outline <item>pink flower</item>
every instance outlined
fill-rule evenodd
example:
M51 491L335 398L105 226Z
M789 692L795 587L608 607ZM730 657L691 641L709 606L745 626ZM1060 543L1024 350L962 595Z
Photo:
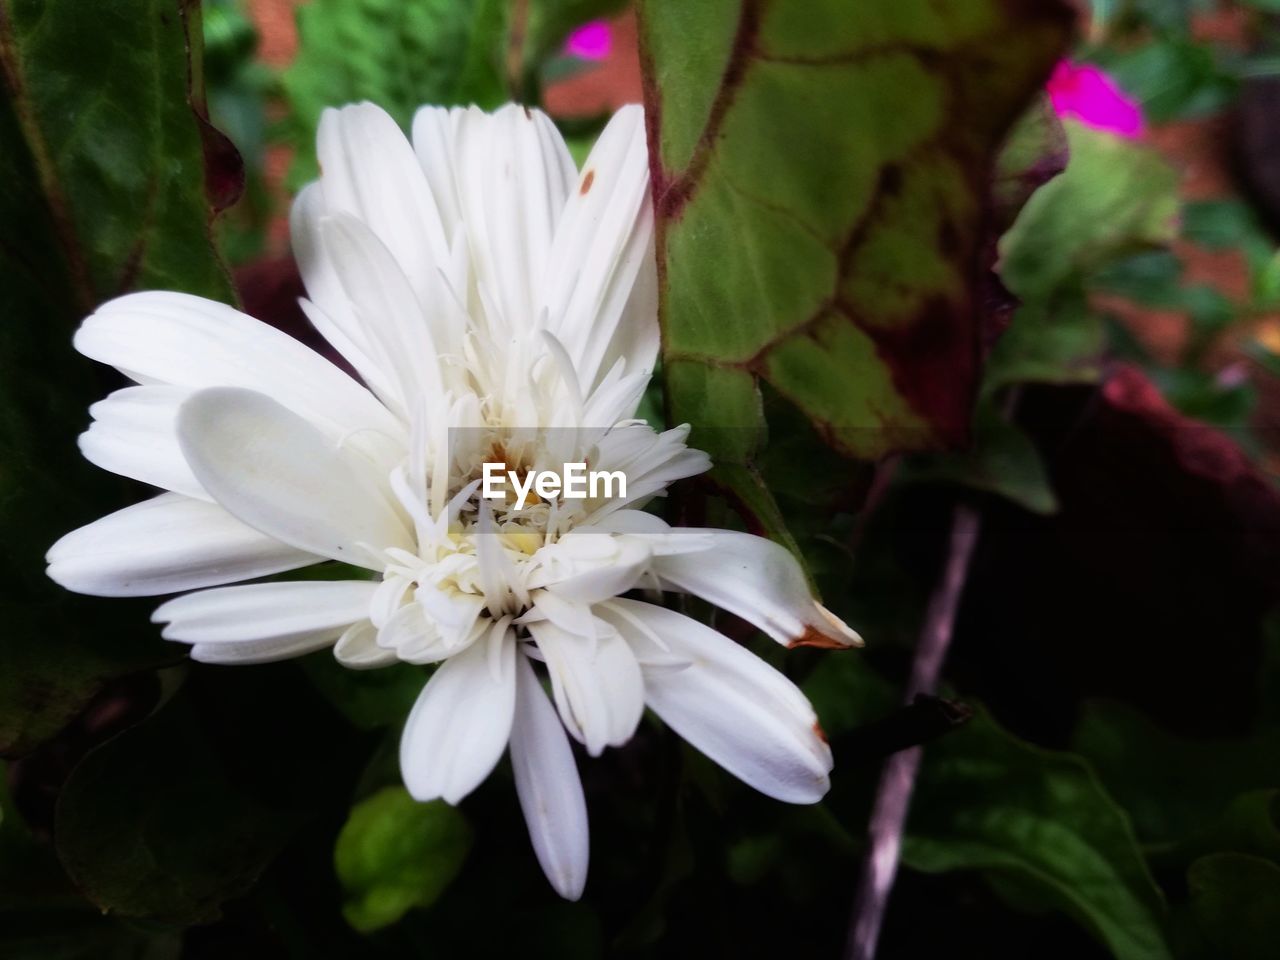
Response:
M570 34L565 44L565 53L581 59L597 61L606 59L610 54L612 46L612 37L610 25L605 20L596 20L585 24Z
M1075 119L1090 127L1131 139L1140 137L1146 128L1140 105L1124 93L1110 76L1097 67L1064 60L1057 65L1047 87L1055 111L1062 117Z

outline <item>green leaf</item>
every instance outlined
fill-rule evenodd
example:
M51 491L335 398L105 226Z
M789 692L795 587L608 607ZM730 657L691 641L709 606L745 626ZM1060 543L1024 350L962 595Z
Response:
M1000 244L1001 275L1008 288L1023 300L1041 302L1101 266L1142 249L1166 245L1177 237L1177 173L1152 150L1067 120L1070 160L1065 172L1036 192Z
M981 870L1004 881L1015 881L1023 892L1070 915L1097 936L1121 960L1168 960L1170 953L1164 937L1165 905L1147 870L1126 817L1105 792L1089 765L1077 756L1045 750L1015 739L980 710L966 726L927 748L903 849L904 863L921 871Z
M1069 121L1065 124L1071 157L1065 171L1034 193L1000 243L1000 272L1003 282L1023 303L989 357L983 391L989 397L1010 384L1033 382L1058 384L1095 381L1101 374L1100 361L1107 344L1105 327L1087 300L1086 282L1104 268L1112 282L1146 287L1153 275L1159 282L1169 278L1166 259L1135 259L1134 253L1169 244L1177 235L1177 175L1158 155L1147 149Z
M181 936L173 932L139 929L113 916L105 916L82 898L69 881L55 858L52 844L26 827L7 789L7 772L0 764L0 955L7 960L177 960L181 955Z
M1012 423L989 401L980 403L976 414L972 449L965 452L941 455L923 455L905 464L902 480L921 482L952 482L1005 497L1032 513L1051 514L1058 510L1058 502L1051 486L1046 466L1033 442L1022 429Z
M1248 739L1193 739L1171 735L1132 707L1116 702L1097 701L1086 704L1073 739L1073 749L1090 759L1110 792L1128 809L1140 837L1147 842L1172 843L1194 833L1216 820L1238 794L1280 784L1280 731L1266 731Z
M1254 282L1254 297L1263 308L1273 308L1280 304L1280 251L1267 257L1257 270Z
M379 104L407 130L416 109L425 104L449 106L475 104L489 110L509 98L505 68L507 37L507 4L500 0L331 0L316 0L298 9L299 53L281 79L290 108L290 136L298 152L290 178L298 184L315 177L314 135L323 108L364 100Z
M1224 853L1205 857L1193 863L1187 874L1192 921L1204 948L1193 956L1216 960L1271 960L1280 941L1280 867L1263 859L1242 854Z
M173 288L225 300L232 296L229 279L212 246L204 151L203 127L192 104L202 104L202 90L189 87L193 57L198 80L201 45L199 7L185 0L132 0L126 3L76 5L43 3L38 0L0 1L0 50L7 93L4 150L5 175L14 174L38 196L19 198L6 191L6 204L27 203L42 211L40 226L54 237L79 310L90 309L103 299L132 289ZM32 225L4 218L8 242L25 236ZM22 249L5 243L6 259L19 258ZM208 170L211 177L228 174L226 170Z
M1261 232L1257 217L1248 205L1238 200L1215 200L1188 203L1184 208L1182 218L1184 239L1210 250L1228 250L1237 248L1244 238L1254 236Z
M989 158L1043 80L1065 41L1069 19L1064 4L1011 4L984 0L942 6L922 0L780 0L767 4L752 0L646 0L639 9L647 104L653 128L661 315L671 420L694 424L693 440L720 463L749 464L763 433L755 378L762 378L806 414L830 445L865 459L963 439L977 379L974 297Z
M1181 368L1153 371L1152 379L1172 405L1180 412L1199 421L1217 426L1230 433L1244 435L1237 438L1244 446L1247 442L1247 426L1256 405L1256 391L1251 383L1224 384L1213 374L1202 370Z
M1096 382L1101 377L1103 355L1108 344L1106 329L1100 318L1092 309L1081 291L1071 290L1046 302L1036 301L1026 302L1017 310L1010 326L997 342L989 358L982 391L989 398L1008 385L1022 383L1068 384Z
M56 733L110 677L176 658L176 652L157 638L140 605L70 597L44 576L44 552L60 535L136 498L134 486L88 465L76 450L75 437L88 421L87 405L105 392L103 370L73 352L70 339L80 320L102 301L138 288L167 288L230 301L233 292L210 238L213 195L225 202L240 170L217 136L201 119L199 6L177 0L140 0L87 4L0 0L0 176L7 186L0 194L0 415L0 613L7 627L0 641L0 753L20 754ZM219 149L206 158L206 143Z
M429 906L437 900L461 869L471 847L471 831L462 813L442 801L418 803L401 787L387 787L355 805L338 838L334 855L335 868L347 896L342 910L350 925L364 933L394 924L412 908Z
M307 733L320 734L311 722L280 723L278 710L264 713L265 681L259 678L255 696L236 698L233 691L218 691L236 706L237 721L257 722L255 738L236 741L233 770L220 765L219 738L226 736L226 718L209 714L210 698L199 698L187 687L149 720L113 738L87 755L74 769L59 797L55 827L59 858L83 895L104 911L175 927L216 920L222 902L247 891L294 830L300 798L315 785L303 762L320 766L317 745L300 741Z
M1173 308L1182 275L1182 264L1170 249L1145 251L1104 266L1089 277L1089 285L1091 289L1122 296L1137 303L1154 307Z
M1233 852L1259 856L1280 866L1280 790L1265 789L1247 792L1235 798L1217 820L1199 829L1172 852L1171 857L1185 863L1204 855L1216 852Z

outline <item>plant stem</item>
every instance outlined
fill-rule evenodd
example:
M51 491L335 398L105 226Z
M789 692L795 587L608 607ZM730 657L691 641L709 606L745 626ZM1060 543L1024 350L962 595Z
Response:
M884 764L869 821L867 851L860 874L851 917L846 952L847 960L874 960L881 926L898 867L902 838L923 748L916 746L894 753ZM942 574L930 598L905 694L908 704L918 696L934 694L951 639L956 615L980 529L980 514L975 508L962 503L955 508L951 529L949 550Z

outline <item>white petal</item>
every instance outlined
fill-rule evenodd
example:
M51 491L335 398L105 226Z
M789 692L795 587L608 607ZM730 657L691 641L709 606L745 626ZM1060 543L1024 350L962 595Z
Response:
M530 609L525 612L519 620L524 623L531 623L542 620L546 620L563 630L574 635L593 639L598 635L597 622L588 605L576 603L558 596L545 590L538 590L532 596L533 602Z
M529 585L543 587L570 602L586 605L622 594L634 588L650 565L651 553L648 542L644 537L598 533L588 527L568 534L555 543L540 549L537 556L546 566L532 577Z
M233 388L218 388L198 392L180 408L178 430L183 453L203 487L221 504L247 524L300 549L379 570L384 568L375 551L393 547L411 549L414 543L407 527L390 505L373 465L357 454L326 439L313 425L261 393Z
M544 113L512 104L488 115L472 108L458 118L455 134L454 168L458 187L459 207L471 247L476 279L490 295L503 323L494 330L508 334L534 326L543 280L547 274L551 242L574 181L574 165L553 122Z
M421 301L391 252L363 222L343 213L324 220L320 228L321 241L357 317L370 358L393 378L408 410L429 409L444 403L437 352L423 306L429 302L437 313L445 300L437 282L426 295L431 299Z
M437 287L437 269L449 262L449 246L434 199L412 147L393 119L382 109L368 102L323 111L317 134L317 155L322 171L320 183L328 213L347 213L363 221L394 256L417 295L424 297Z
M648 706L683 738L735 776L766 795L790 803L815 803L827 792L832 764L830 749L820 735L811 705L793 684L758 657L712 629L678 613L637 601L617 600L598 606L598 614L620 630L644 660L646 649L659 659L658 669L643 668ZM689 661L685 669L670 669L661 659L673 657ZM670 650L668 654L654 641L655 636Z
M350 437L348 442L384 453L397 440L403 446L403 428L364 387L299 341L221 303L169 291L131 294L103 305L81 325L74 338L75 347L88 357L115 366L134 379L195 389L220 386L241 387L263 392L297 414L327 428L333 435Z
M651 235L648 247L643 254L641 265L612 342L605 353L600 369L607 370L619 360L623 361L625 369L635 375L652 373L660 347L660 330L657 322L659 290L654 242ZM598 420L594 422L612 422L607 420ZM627 416L634 415L634 408Z
M385 371L372 359L366 333L361 326L322 240L322 226L328 216L319 184L313 183L303 188L295 199L290 214L292 252L311 300L301 299L300 305L312 325L352 366L373 392L388 406L404 415L403 400L389 371Z
M565 726L574 737L584 744L591 755L599 756L606 746L619 746L627 742L634 733L644 710L644 686L639 666L631 649L618 633L606 624L600 624L595 639L572 634L548 621L537 621L527 624L546 663L552 682L554 698Z
M370 669L382 667L397 663L399 659L394 651L381 649L377 643L377 630L369 620L363 620L352 625L340 636L334 647L334 656L343 666L353 669Z
M319 563L324 558L290 547L243 524L218 505L167 493L116 512L65 535L48 550L48 575L62 586L80 593L102 596L142 596L166 594L254 578Z
M639 507L677 480L700 474L711 467L710 459L704 452L690 448L685 444L689 431L687 424L659 434L642 422L629 422L611 429L597 441L593 469L612 472L620 471L626 476L626 495L588 501L590 523L595 527L604 516L629 505Z
M860 636L814 600L798 562L786 548L766 538L733 531L687 528L676 528L677 533L711 534L713 545L707 552L657 557L651 567L665 588L693 594L751 623L782 644L790 646L848 647L862 645Z
M484 598L477 594L466 593L455 589L425 586L415 591L415 598L450 649L455 650L470 642L481 613L485 606Z
M608 367L608 371L585 401L582 416L582 423L592 427L611 426L634 417L650 380L651 371L643 369L629 374L624 373L625 362L618 360ZM640 356L640 351L625 354L629 357ZM644 326L657 328L654 324L649 323Z
M517 793L537 858L551 884L562 897L577 901L582 894L588 870L589 842L587 811L581 782L566 733L526 657L518 655L516 709L510 744L510 753Z
M406 723L400 746L400 766L409 793L421 802L439 798L456 805L488 776L509 742L515 707L515 639L505 627L499 636L487 638L443 662L419 696ZM491 666L490 647L498 645L498 669L496 675Z
M422 604L416 601L402 605L379 630L377 640L378 646L395 652L399 659L416 664L435 663L459 653L482 637L487 626L487 621L480 621L474 614L466 629L455 628L445 633L437 622L430 617Z
M377 637L378 647L394 652L399 658L411 663L432 663L446 658L452 651L442 643L438 629L426 617L421 604L413 602L401 605L380 627Z
M236 585L191 593L162 604L152 615L153 622L167 624L162 633L163 638L194 644L218 644L281 639L328 631L335 637L353 623L366 619L377 583L372 581L299 581Z
M489 500L482 498L479 502L478 523L472 534L478 568L477 573L487 607L493 612L508 609L508 599L513 594L520 606L528 606L529 595L500 535L496 532Z
M280 638L238 643L203 643L193 645L190 652L191 659L208 664L233 665L248 665L273 662L299 657L332 646L341 632L340 628L326 630Z
M618 510L600 518L591 524L591 531L612 532L643 540L654 557L678 553L696 553L711 549L715 543L713 533L694 530L675 530L659 517L643 510L629 508Z
M589 393L626 346L627 371L652 370L657 348L656 284L652 264L653 211L649 198L649 167L642 108L630 105L617 112L601 134L568 201L558 227L547 266L547 282L543 303L548 315L548 327L569 350L584 386ZM628 328L619 328L638 281L640 288L634 311L627 314Z
M176 427L178 407L192 394L189 389L160 385L130 387L115 392L90 407L94 422L78 441L82 453L89 461L102 468L138 481L198 499L210 499L193 475L178 445Z
M424 106L417 111L412 124L412 140L414 149L432 192L446 236L452 237L461 220L455 166L456 130L467 109Z

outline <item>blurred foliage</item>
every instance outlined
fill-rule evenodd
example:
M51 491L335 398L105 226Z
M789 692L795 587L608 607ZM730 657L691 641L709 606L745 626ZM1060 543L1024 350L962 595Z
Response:
M386 109L407 129L418 105L495 107L508 100L539 103L544 66L556 55L573 26L623 8L625 0L425 0L407 4L399 0L314 0L297 11L301 51L282 77L283 91L290 107L285 136L296 152L290 180L296 186L315 177L314 137L321 110L331 105L370 99Z
M1124 89L1139 100L1148 119L1156 123L1203 117L1230 106L1244 78L1277 72L1276 60L1265 53L1244 53L1220 41L1204 41L1195 34L1195 17L1211 14L1219 8L1216 0L1091 0L1093 18L1090 42L1081 53L1111 71ZM1274 0L1245 0L1240 6L1276 12Z
M504 765L460 808L415 804L397 784L396 729L423 683L419 667L347 672L325 655L253 670L182 666L146 621L147 604L68 597L43 579L41 554L60 532L138 497L134 486L86 466L73 448L88 405L117 382L69 350L73 325L100 300L143 286L234 298L210 234L211 184L238 173L197 115L206 83L208 113L247 165L244 199L215 224L223 256L237 264L259 257L284 210L268 187L269 150L292 149L294 185L315 174L310 142L324 106L373 99L407 126L418 104L533 102L567 68L559 48L574 25L621 9L618 0L313 0L297 9L301 51L282 75L263 67L243 0L190 2L147 0L95 5L0 0L0 165L15 190L0 191L0 533L6 544L0 670L0 746L11 756L0 791L0 956L18 958L533 956L836 956L842 944L881 752L866 733L892 718L956 498L981 502L989 519L949 673L955 696L982 699L968 725L927 746L883 956L1270 958L1280 933L1280 630L1258 641L1268 574L1220 530L1207 557L1124 554L1122 547L1167 540L1112 529L1133 507L1115 487L1096 490L1078 438L1102 430L1092 455L1168 508L1175 534L1221 521L1244 482L1255 507L1273 493L1201 447L1175 448L1151 480L1144 444L1214 424L1255 453L1256 377L1280 376L1280 340L1255 331L1280 305L1276 239L1247 199L1178 202L1176 175L1150 148L1058 120L1033 93L1060 51L1063 24L1051 4L975 3L943 8L923 0L642 3L647 80L660 138L667 412L717 454L720 497L688 490L675 506L687 518L763 529L800 552L828 603L871 639L867 654L787 653L749 637L752 648L805 685L838 757L831 796L816 808L788 809L757 796L652 722L624 749L581 764L593 826L591 879L582 903L559 902L538 872ZM1209 0L1094 0L1092 29L1075 55L1107 67L1155 123L1203 118L1230 107L1248 78L1275 72L1275 53L1202 41L1192 25ZM1137 365L1177 409L1131 407L1119 433L1106 387L1117 358ZM1184 277L1188 248L1244 259L1244 297ZM1135 636L1179 601L1211 609L1214 636ZM1189 335L1159 356L1133 329L1130 309L1185 314ZM1225 573L1182 598L1167 565ZM580 161L599 124L574 122L565 130ZM1042 641L1083 607L1089 635ZM870 459L942 441L957 448L877 464ZM1276 3L1252 0L1259 37ZM1189 696L1175 673L1207 675ZM1260 508L1240 521L1269 531Z
M370 99L385 108L407 129L415 109L421 104L464 105L472 102L489 110L508 99L506 72L507 5L501 0L428 0L408 5L397 0L318 0L298 9L299 55L281 78L289 106L289 141L298 152L291 180L297 185L316 177L313 142L321 111L331 105Z

